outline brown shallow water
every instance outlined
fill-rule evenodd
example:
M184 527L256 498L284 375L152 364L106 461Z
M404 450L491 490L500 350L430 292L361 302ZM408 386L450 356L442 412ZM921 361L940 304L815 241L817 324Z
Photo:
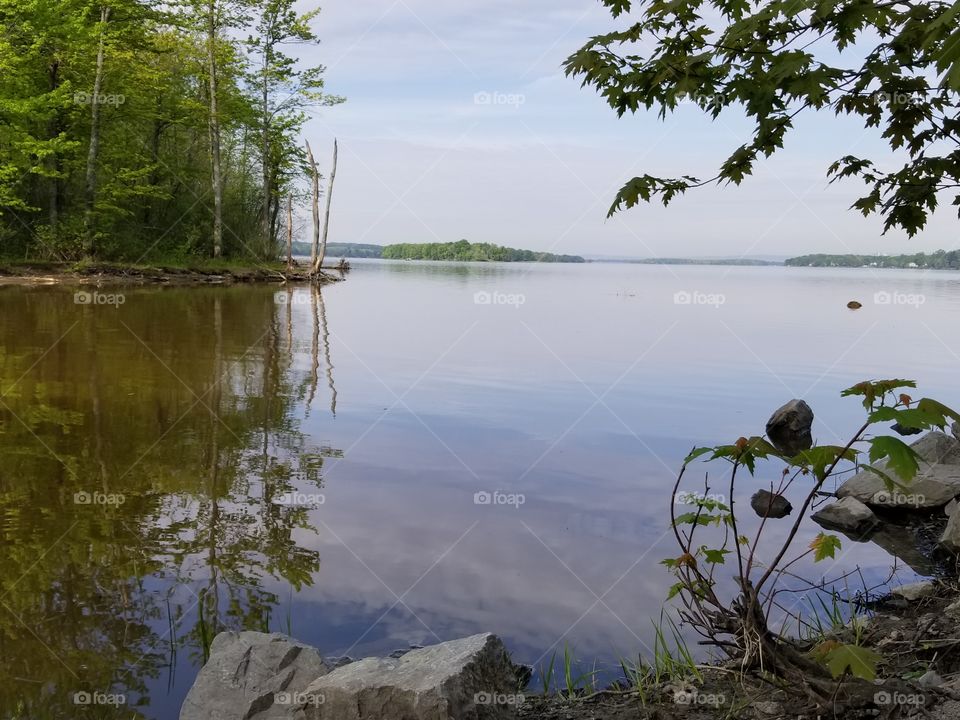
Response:
M840 389L864 378L907 375L921 380L925 392L956 405L958 275L893 272L607 266L485 266L357 263L348 281L316 291L258 286L181 288L0 286L0 717L175 717L213 634L224 627L290 632L332 655L362 656L488 630L502 634L519 661L533 663L569 642L587 667L615 668L618 657L646 651L670 579L657 562L670 554L665 507L673 474L689 447L758 432L770 411L789 397L806 397L818 414L816 433L821 442L834 442L861 417L857 403L838 398ZM869 579L886 575L890 558L870 545L843 556L838 570L860 563ZM920 307L869 301L882 291L926 298ZM844 305L856 297L865 309L853 314Z

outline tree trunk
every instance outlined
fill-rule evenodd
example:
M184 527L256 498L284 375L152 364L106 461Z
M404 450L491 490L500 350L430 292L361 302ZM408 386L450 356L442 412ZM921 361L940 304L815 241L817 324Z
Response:
M83 245L84 255L91 259L95 253L94 206L95 208L97 177L96 166L99 149L100 135L100 97L102 89L106 34L106 25L109 20L110 10L107 6L101 6L100 23L100 31L93 91L91 99L91 123L90 140L86 165L84 207L84 238Z
M269 101L268 80L268 52L264 51L261 96L262 129L261 166L262 177L263 215L261 234L262 251L264 258L275 259L275 253L271 253L273 234L269 210L271 202L272 176L270 165L270 154L271 150L270 135Z
M161 98L158 94L156 101L157 116L153 122L150 144L150 155L151 169L148 179L148 183L151 189L156 189L159 184L160 178L159 168L161 139L166 123L161 119L162 107ZM149 197L143 209L143 223L146 227L151 229L155 227L157 206L157 197Z
M287 204L287 270L291 271L293 267L293 252L292 248L293 238L293 226L292 203L292 197L288 195Z
M55 247L58 234L59 219L61 206L61 186L62 160L59 152L55 150L48 162L51 170L49 206L49 223ZM61 81L59 73L59 61L53 60L49 67L49 87L52 92L60 87ZM58 138L62 129L62 112L57 108L49 128L49 138L54 139Z
M319 252L320 236L319 203L319 171L308 140L306 146L308 160L311 167L312 183L312 209L313 233L311 247L311 269L315 266Z
M213 246L213 257L220 257L222 252L222 191L220 129L218 105L218 90L216 48L217 25L216 18L216 0L208 0L208 20L207 55L209 82L209 127L212 169L212 187L214 199Z
M279 237L281 222L281 205L280 198L275 194L271 197L270 214L271 219L270 223L271 231L271 237ZM276 260L279 253L275 252L267 258L269 259Z
M325 255L328 236L330 213L334 182L336 174L338 150L338 144L336 138L334 144L333 163L328 188L325 206L325 214L323 232L319 252L314 265L313 272L319 274L323 264Z

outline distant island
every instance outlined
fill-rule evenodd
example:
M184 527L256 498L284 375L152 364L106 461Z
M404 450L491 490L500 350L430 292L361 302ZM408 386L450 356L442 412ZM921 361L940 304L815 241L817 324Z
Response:
M368 244L333 243L327 244L327 257L365 258L375 258L409 260L462 261L483 262L538 262L561 263L585 263L584 257L510 248L488 243L470 243L466 239L455 242L443 243L406 243L383 246ZM294 253L298 255L310 255L310 245L306 243L294 243Z
M384 246L372 244L346 243L328 243L326 251L326 256L336 258L380 258ZM309 256L311 252L311 247L310 243L302 242L293 242L293 251L295 255L304 256Z
M466 240L448 243L400 244L389 245L383 248L382 257L388 259L456 261L493 262L537 262L560 263L585 263L584 257L569 255L558 255L550 253L511 248L487 243L471 243Z
M934 269L960 269L960 251L951 251L939 250L930 254L922 253L895 255L817 254L804 255L786 260L786 266L803 267L860 267L883 268Z

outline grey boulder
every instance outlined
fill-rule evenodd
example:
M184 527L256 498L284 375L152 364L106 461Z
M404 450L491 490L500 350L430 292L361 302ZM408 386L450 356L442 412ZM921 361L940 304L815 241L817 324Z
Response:
M926 462L932 465L942 464L947 465L955 465L960 464L960 442L957 438L938 431L931 431L910 445Z
M912 481L890 491L880 476L868 471L860 472L842 484L837 491L837 497L852 497L868 505L917 510L927 510L942 507L960 494L960 441L939 432L930 432L915 442L911 446L922 458L917 476ZM898 476L885 465L878 468L896 480Z
M812 515L812 519L826 529L840 531L857 540L862 539L879 525L879 520L870 508L855 498L846 497L821 509Z
M774 412L768 421L766 427L766 434L776 449L785 455L792 457L812 447L813 443L811 432L814 414L808 404L802 400L794 399Z
M781 495L773 493L769 491L761 489L756 492L751 498L751 506L755 513L760 517L779 519L786 517L792 512L792 505L786 498Z
M209 660L200 671L181 708L180 720L262 720L288 716L284 709L275 705L277 699L295 695L301 692L311 683L328 672L328 668L317 650L278 633L245 632L225 632L218 634L211 645Z
M516 669L501 641L493 634L482 634L408 652L399 658L367 658L342 667L320 677L306 688L299 709L304 720L496 720L517 717L517 707L524 701L518 690Z
M915 602L921 599L932 596L936 591L936 585L931 581L923 581L919 582L900 586L892 589L891 594L901 598L909 602Z

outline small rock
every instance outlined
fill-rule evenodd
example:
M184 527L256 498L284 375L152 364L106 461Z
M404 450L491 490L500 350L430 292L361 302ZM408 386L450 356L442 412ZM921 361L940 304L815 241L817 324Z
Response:
M781 495L772 493L766 490L760 489L751 497L751 507L759 517L765 517L779 519L788 516L792 511L792 505L786 498Z
M953 499L945 505L944 510L944 514L948 517L952 516L958 506L957 499Z
M812 519L827 530L838 530L858 539L868 534L879 525L879 520L872 510L863 503L852 497L845 497L836 502L821 509L812 515Z
M524 689L529 685L535 668L531 665L516 665L517 688Z
M904 426L897 422L891 426L891 429L897 433L902 436L907 436L919 434L923 432L922 428L908 427Z
M946 526L939 540L939 546L948 552L955 554L960 554L960 513L954 512L949 518Z
M783 707L780 703L772 701L753 702L753 708L760 716L779 716L783 715Z
M952 433L955 439L960 440L960 422L954 422L951 427Z
M924 581L896 587L891 590L891 594L895 596L900 597L909 602L914 602L923 598L931 596L935 593L936 587L933 581Z
M813 443L811 432L814 414L808 404L802 400L794 399L775 411L767 423L766 428L767 435L773 445L783 454L792 457L803 451L811 448Z
M407 649L397 649L390 653L388 657L395 659L399 659L411 651L408 647Z
M929 670L917 679L917 684L922 687L930 688L935 687L939 687L943 684L943 680L935 670Z
M944 613L951 616L955 618L960 616L960 600L959 600L949 605L944 609Z

